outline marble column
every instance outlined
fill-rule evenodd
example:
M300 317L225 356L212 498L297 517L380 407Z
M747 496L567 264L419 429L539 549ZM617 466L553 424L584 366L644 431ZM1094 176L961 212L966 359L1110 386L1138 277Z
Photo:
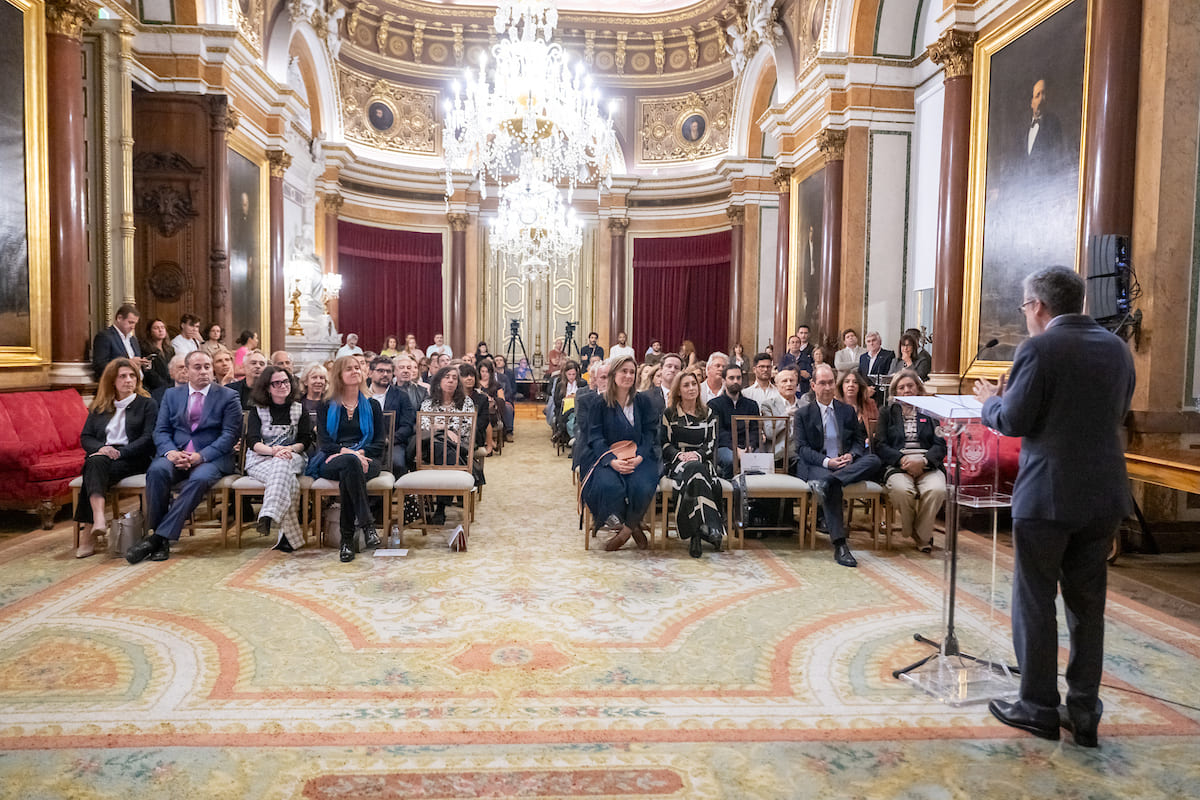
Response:
M817 134L817 144L825 159L825 174L822 210L822 244L816 339L824 345L836 340L839 323L842 253L843 188L846 134L845 130L825 129Z
M270 170L269 187L269 236L270 248L268 302L269 312L268 319L263 321L263 327L269 334L263 346L268 351L283 348L285 339L285 268L286 252L284 238L284 203L283 192L284 176L292 161L292 156L280 148L266 151Z
M335 192L324 195L323 205L325 214L324 229L324 249L323 270L325 274L339 274L338 239L338 219L345 199L339 194ZM332 299L326 303L326 308L336 328L339 324L338 315L338 299Z
M786 349L786 345L788 334L788 318L790 223L791 214L790 206L791 168L780 167L771 174L778 190L778 216L777 245L775 269L775 309L772 341L776 358L781 358Z
M732 205L725 211L731 225L730 294L729 347L731 352L733 345L740 342L743 298L741 290L742 280L745 221L745 207L741 205Z
M626 306L626 235L630 222L628 217L616 217L608 219L608 225L611 237L610 264L610 339L615 342L619 332L625 331L628 335L632 346L632 336L626 326L625 310Z
M1083 180L1084 247L1080 257L1085 257L1092 235L1104 234L1132 235L1142 16L1143 0L1096 0L1092 13L1087 118L1085 128L1087 136Z
M80 364L84 362L89 337L88 292L88 263L86 229L84 98L82 70L82 32L96 20L97 6L89 0L48 0L45 8L46 24L46 58L48 193L52 360L59 364ZM85 379L90 374L76 367L62 371L62 380ZM98 326L108 325L108 320L97 320Z
M446 215L451 227L451 256L450 260L449 315L446 326L446 333L453 353L461 354L470 349L466 336L467 299L466 294L466 234L470 219L469 215L464 213L451 213Z
M932 355L934 373L957 375L961 367L961 346L966 250L966 225L968 193L973 51L976 33L950 29L926 49L930 59L944 67L944 101L937 222Z
M225 331L233 331L232 308L230 301L231 281L229 263L229 180L227 146L229 134L235 129L238 122L238 113L228 105L228 98L223 95L213 95L208 98L210 115L211 223L209 266L210 270L210 319L220 324Z

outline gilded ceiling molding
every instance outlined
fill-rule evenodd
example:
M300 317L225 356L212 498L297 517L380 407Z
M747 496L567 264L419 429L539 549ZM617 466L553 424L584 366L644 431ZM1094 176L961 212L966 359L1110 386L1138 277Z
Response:
M780 194L790 192L792 169L787 167L780 167L771 172L771 177L776 186Z
M363 143L387 151L425 155L440 155L440 140L437 134L440 125L437 113L438 92L399 85L355 73L339 65L338 75L341 94L343 127L347 141Z
M611 235L616 236L623 236L629 227L631 220L627 217L613 217L608 219L608 225Z
M264 0L230 0L237 22L237 31L245 38L251 49L258 53L262 53L264 10Z
M338 216L344 204L344 197L339 193L335 193L326 194L323 201L324 210L327 215Z
M447 213L447 219L453 232L462 232L467 230L470 220L470 215L463 213Z
M271 178L283 178L292 162L292 156L284 150L276 148L266 150L266 156L269 164L270 174Z
M946 79L971 76L973 69L974 46L978 33L951 28L944 32L937 41L926 48L926 53L932 62L944 67Z
M846 135L845 130L826 128L817 133L816 140L817 147L823 155L826 163L834 161L844 160Z
M734 83L730 81L715 87L682 95L638 99L640 127L638 160L644 163L684 162L728 151L734 92Z
M725 13L731 4L729 0L702 0L693 5L667 12L647 14L632 14L621 12L589 12L573 10L559 12L559 29L580 28L585 26L606 27L611 29L618 25L633 22L636 26L644 28L677 26L698 19L709 18ZM485 3L474 6L447 5L419 0L384 0L379 5L409 17L448 20L452 19L473 22L481 26L490 26L492 17L491 8L481 8Z
M46 30L48 34L64 36L81 41L84 29L91 26L97 19L99 6L89 0L47 0L45 8Z

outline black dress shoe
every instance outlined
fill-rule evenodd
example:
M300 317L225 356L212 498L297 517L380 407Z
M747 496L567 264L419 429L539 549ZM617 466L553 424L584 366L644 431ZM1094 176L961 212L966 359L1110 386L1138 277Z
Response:
M343 531L341 535L339 558L342 563L353 561L355 557L355 532L351 529L349 532Z
M366 547L371 548L378 548L381 543L380 538L376 530L373 526L369 526L364 529L364 539Z
M272 549L288 553L294 552L294 548L286 537L282 535L279 541Z
M834 550L835 561L840 565L847 567L858 567L858 562L852 554L848 545L844 540L836 544Z
M135 564L139 563L152 555L159 547L158 542L164 540L152 533L151 535L144 537L129 547L125 554L126 561L131 564Z
M988 709L993 716L1004 724L1030 733L1041 738L1049 740L1059 740L1060 734L1058 725L1048 725L1027 716L1017 708L1017 704L999 700L993 700L988 702Z
M169 541L164 539L161 545L151 553L148 560L158 562L169 560Z
M1071 717L1067 706L1061 704L1058 709L1060 727L1070 732L1076 745L1083 747L1094 748L1098 747L1098 714L1096 721L1086 725L1076 723ZM1102 709L1099 699L1096 704Z
M695 535L690 539L689 546L689 555L694 558L700 558L702 555L702 539L699 535Z
M444 507L438 507L430 518L430 524L437 526L444 526L446 522L446 517Z

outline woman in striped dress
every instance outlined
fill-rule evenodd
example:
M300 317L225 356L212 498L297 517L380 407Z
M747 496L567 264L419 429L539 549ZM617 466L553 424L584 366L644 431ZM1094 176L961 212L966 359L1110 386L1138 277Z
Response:
M717 416L700 399L700 382L695 372L683 372L672 387L663 419L663 459L666 466L666 474L674 482L674 494L678 498L677 525L679 539L690 539L689 554L696 559L702 555L702 542L707 541L719 552L725 528L719 510L721 489L717 480L714 459L717 436Z

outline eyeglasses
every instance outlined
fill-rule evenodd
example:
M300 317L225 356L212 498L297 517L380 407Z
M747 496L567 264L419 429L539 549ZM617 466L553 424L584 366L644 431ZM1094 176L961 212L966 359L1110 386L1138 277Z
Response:
M269 385L274 388L275 387L287 387L291 385L290 380L283 379L285 380L274 380L270 381Z
M1035 302L1037 302L1036 298L1027 300L1018 306L1018 312L1023 313L1026 307Z

